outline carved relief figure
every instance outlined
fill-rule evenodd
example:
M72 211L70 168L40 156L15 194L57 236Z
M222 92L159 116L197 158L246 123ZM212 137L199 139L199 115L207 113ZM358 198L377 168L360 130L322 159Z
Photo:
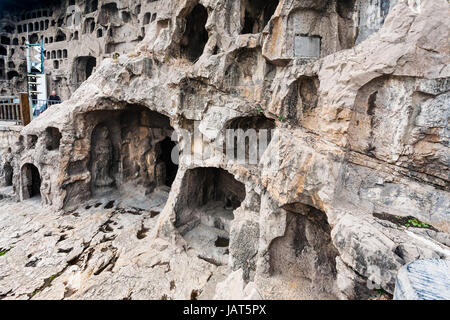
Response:
M111 176L112 152L112 144L108 128L103 125L95 130L93 137L91 154L92 158L92 176L93 186L100 188L112 186L114 180Z
M50 177L48 173L46 173L45 175L44 173L42 184L41 182L41 187L40 189L42 198L44 205L52 205L51 194L51 184Z

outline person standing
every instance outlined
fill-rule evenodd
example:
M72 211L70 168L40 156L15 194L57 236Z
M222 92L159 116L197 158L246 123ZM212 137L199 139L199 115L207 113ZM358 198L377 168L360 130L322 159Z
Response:
M51 94L48 99L48 105L50 106L55 104L59 104L61 102L61 98L57 95L56 91L52 91Z

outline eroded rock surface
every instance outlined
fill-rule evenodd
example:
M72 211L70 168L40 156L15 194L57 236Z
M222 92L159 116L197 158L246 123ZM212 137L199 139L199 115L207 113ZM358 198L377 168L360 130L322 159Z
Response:
M413 1L312 1L294 0L264 1L185 1L165 1L141 42L117 59L106 58L68 100L49 109L17 134L4 134L10 141L2 151L2 178L6 198L0 202L0 246L4 253L0 258L0 297L5 298L112 298L149 299L207 298L324 299L365 299L393 295L397 271L405 264L423 258L450 259L449 129L450 47L448 42L450 5L447 0ZM249 137L241 153L253 162L228 157L236 152L227 131L254 129L259 134L273 128L266 145ZM180 153L178 164L170 161Z

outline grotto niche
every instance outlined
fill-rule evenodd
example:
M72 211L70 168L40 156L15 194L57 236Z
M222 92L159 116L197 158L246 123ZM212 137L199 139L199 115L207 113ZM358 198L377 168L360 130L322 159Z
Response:
M205 45L208 41L208 33L205 27L208 17L208 13L205 7L204 8L201 4L197 4L186 18L186 24L185 31L182 38L180 46L181 55L187 59L192 62L196 62L203 53Z
M216 265L227 265L229 256L229 245L231 221L234 219L233 211L240 206L245 197L245 186L234 178L232 174L221 168L203 167L187 170L182 183L181 197L175 208L176 216L176 221L175 225L188 244L197 251L199 257L207 261Z
M265 27L270 20L272 16L275 12L279 2L278 0L241 0L241 20L242 27L241 34L254 34L262 32Z
M92 196L101 196L115 191L132 199L141 195L143 200L156 191L164 191L164 204L178 169L177 164L173 163L171 155L176 145L171 139L173 131L168 117L140 106L128 106L125 110L115 111L94 111L87 118L93 120L96 124L92 131L89 167L91 174L90 190Z
M24 164L21 170L22 197L23 201L24 200L36 197L39 198L41 197L40 189L41 185L41 177L38 168L32 164L28 163Z
M239 163L250 164L254 165L259 163L272 138L272 132L275 128L275 121L259 114L258 116L238 117L227 122L225 126L226 130L226 137L223 145L223 149L228 160L235 160Z
M272 285L276 286L278 281L282 283L290 282L294 284L289 289L289 295L295 299L337 299L333 294L336 277L336 259L338 252L331 241L331 229L325 213L311 206L300 203L294 203L283 206L286 211L286 227L284 235L273 240L269 248L269 260Z
M4 179L4 185L7 186L12 186L13 184L13 169L12 165L8 162L4 165L3 169Z

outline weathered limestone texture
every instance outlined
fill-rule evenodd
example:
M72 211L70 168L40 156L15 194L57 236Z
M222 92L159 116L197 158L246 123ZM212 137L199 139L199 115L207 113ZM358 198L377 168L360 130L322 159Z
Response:
M426 259L412 262L401 268L398 273L394 295L394 299L399 300L450 300L450 280L448 275L450 274L450 260L436 259Z
M450 3L445 0L400 0L320 1L298 0L261 1L231 0L103 1L92 12L85 8L80 18L86 31L77 33L81 46L69 51L61 85L71 98L49 109L25 127L7 148L2 146L2 185L8 185L12 169L11 187L0 204L0 258L0 297L7 299L35 298L56 299L124 298L129 299L386 299L394 293L397 273L403 266L418 259L450 259L450 151L449 147L450 89ZM243 154L258 161L241 161L227 156L237 151L227 135L229 129L242 130L253 129L260 134L272 128L268 145L249 139L238 140L245 146ZM75 67L79 55L96 57L95 72L88 59ZM79 7L90 8L91 1L75 1ZM55 35L69 27L53 26ZM117 51L121 53L115 60L107 56ZM99 29L104 40L96 42ZM73 75L78 81L66 83ZM49 45L48 51L59 50Z

